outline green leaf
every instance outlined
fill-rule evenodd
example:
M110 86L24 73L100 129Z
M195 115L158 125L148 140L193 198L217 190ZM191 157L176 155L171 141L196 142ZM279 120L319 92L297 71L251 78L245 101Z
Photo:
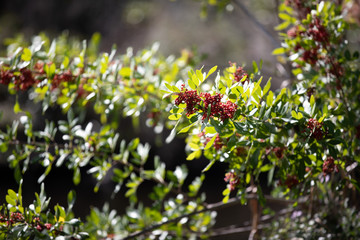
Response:
M270 77L263 89L263 95L262 96L266 95L269 90L270 90L271 84L271 79Z
M269 91L269 93L266 99L266 103L268 106L272 106L273 102L274 98L273 100L274 96L274 93L271 91Z
M69 210L70 212L73 207L75 203L76 199L76 192L73 190L72 190L68 193L67 198L68 208L68 212Z
M197 88L197 84L196 86L195 83L190 79L188 79L188 84L191 89L195 90Z
M81 175L79 167L76 167L74 171L73 177L73 181L75 185L78 185L80 183L81 179Z
M266 172L273 168L274 166L271 164L267 164L265 165L260 168L261 173L262 172Z
M276 26L275 29L276 31L280 31L285 29L292 23L288 21L286 21Z
M313 107L315 102L315 100L314 95L311 95L310 102L310 106Z
M174 91L172 86L169 84L165 82L165 86L171 91L173 92Z
M66 69L68 67L69 63L70 62L68 57L66 56L65 56L63 61L61 65L61 66L62 69Z
M187 126L181 129L178 133L184 133L188 132L193 125L196 125L194 124L198 122L196 121Z
M216 161L214 158L213 160L211 160L207 166L202 170L202 172L206 172L207 171L213 166Z
M252 63L253 67L253 71L254 73L258 73L259 71L259 69L257 64L254 60Z
M16 200L18 198L16 192L11 189L8 189L8 195L12 198Z
M11 196L7 195L6 196L6 201L7 203L12 205L15 206L16 206L16 199L11 198Z
M248 115L248 117L251 117L252 116L257 112L258 108L256 108L252 109L252 110Z
M26 48L25 47L21 56L21 60L26 61L30 61L32 56L32 53L30 49Z
M206 79L214 72L216 71L217 67L218 66L215 66L211 68L207 74L205 78Z
M217 136L218 135L214 135L211 139L206 145L204 149L204 150L208 149L213 146L214 143Z
M181 118L182 114L173 114L169 116L168 119L171 120L177 120Z
M196 150L198 151L195 151L188 155L189 156L185 159L190 161L201 156L201 150Z
M324 120L327 115L326 111L325 113L323 113L322 117L317 121L320 123Z
M19 104L17 100L14 106L14 113L16 114L23 111L21 110L23 109L21 109Z
M274 174L275 168L275 166L274 166L269 170L267 178L268 184L268 186L270 186L272 182Z
M200 83L203 82L204 78L203 80L204 77L201 71L200 70L196 70L196 77L198 78L193 78L193 81L195 81L194 83L197 85L199 85L199 81ZM198 80L195 80L196 79Z
M286 49L281 47L279 48L277 48L273 50L272 55L280 55L286 53Z

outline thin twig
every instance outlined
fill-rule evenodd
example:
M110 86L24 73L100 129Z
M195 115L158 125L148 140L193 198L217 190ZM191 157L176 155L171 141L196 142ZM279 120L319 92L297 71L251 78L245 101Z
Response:
M275 47L279 47L280 45L278 40L273 37L273 36L256 18L246 7L243 3L237 0L233 0L233 3L240 8L251 21L267 36L271 39L273 44Z

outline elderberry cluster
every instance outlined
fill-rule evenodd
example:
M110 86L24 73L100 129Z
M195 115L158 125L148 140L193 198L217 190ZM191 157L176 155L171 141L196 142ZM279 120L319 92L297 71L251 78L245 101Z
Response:
M224 181L229 183L229 187L230 191L231 191L235 190L236 186L240 183L239 177L233 172L229 172L225 174L225 176Z

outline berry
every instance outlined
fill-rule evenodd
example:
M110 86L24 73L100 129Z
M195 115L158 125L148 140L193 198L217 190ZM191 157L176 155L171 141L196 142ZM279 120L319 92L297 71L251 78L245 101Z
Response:
M37 230L41 232L43 229L43 228L39 223L36 227Z
M310 118L312 119L309 119L306 127L310 130L310 134L311 138L313 138L317 140L321 140L326 134L323 129L323 124L318 122L316 119Z
M323 174L325 177L326 175L331 173L335 171L338 171L336 164L335 166L334 158L330 156L331 157L326 157L328 158L324 161L323 166L323 170L322 168Z
M225 174L225 176L224 181L229 183L229 187L230 191L233 191L235 188L240 182L239 177L233 172L229 172Z
M292 175L287 175L287 177L283 183L280 179L280 185L287 186L287 188L291 189L300 183L299 182L299 181L296 176Z
M243 81L245 82L246 80L247 82L249 81L247 72L243 69L244 68L239 66L236 70L236 71L237 72L233 73L234 79L236 82L240 82L245 76L247 78ZM229 62L230 66L235 65L237 64L235 63L233 63Z
M14 81L15 89L17 90L21 90L25 91L26 90L36 83L36 82L32 74L31 70L30 70L26 68L22 68L21 70L20 68L20 75L16 75Z
M45 223L44 225L47 230L50 230L52 226L50 223Z
M283 156L284 148L282 147L276 147L272 149L274 150L273 151L276 157L279 159L283 158Z
M0 73L0 83L6 85L8 85L11 81L13 79L14 75L11 71L7 70L3 70L3 68Z
M24 218L22 214L18 212L13 212L12 214L11 212L10 218L12 222L23 222L24 220Z
M186 112L187 116L188 116L200 110L203 112L202 120L212 117L219 117L223 121L229 118L233 118L234 114L237 109L237 105L228 100L226 103L221 102L223 95L219 93L212 95L209 93L201 93L199 96L196 90L187 90L183 85L180 92L175 100L175 105L179 105L182 103L186 103Z
M73 76L70 70L67 71L61 74L55 74L53 80L52 78L51 86L51 90L53 90L57 88L61 85L62 82L71 82L73 80Z
M186 105L187 116L188 116L196 112L197 105L199 104L201 100L199 95L198 95L196 90L187 90L183 85L179 94L178 92L178 98L175 99L175 105L178 105L182 103L185 103Z
M320 57L318 55L318 48L317 47L307 50L305 50L302 57L302 60L311 65L315 65Z

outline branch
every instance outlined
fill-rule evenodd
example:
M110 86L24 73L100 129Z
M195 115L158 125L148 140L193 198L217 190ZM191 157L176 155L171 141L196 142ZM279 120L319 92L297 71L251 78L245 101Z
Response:
M271 33L264 27L264 25L259 22L256 18L246 7L243 3L237 0L233 0L234 4L239 7L252 22L268 37L271 39L274 46L275 47L279 47L280 45L277 39L275 39Z
M234 225L228 227L224 227L216 229L212 231L211 237L215 237L239 233L250 232L252 229L251 222L249 221L245 221L242 226L238 226ZM293 211L294 210L288 209L282 209L274 215L267 215L263 216L260 218L260 222L265 222L277 217L287 214ZM257 228L261 229L265 228L271 225L264 223L261 224L259 224Z
M252 226L245 226L243 227L237 227L233 228L221 229L216 230L212 235L211 233L211 237L216 237L226 235L241 233L253 231ZM258 231L260 229L263 229L270 226L270 224L259 224L257 227Z
M229 200L229 201L225 203L221 201L216 203L206 205L205 207L199 210L186 214L180 216L166 221L161 222L145 228L143 230L137 231L128 235L127 237L121 239L124 240L132 239L134 238L143 235L156 229L159 228L164 225L179 221L183 218L190 217L197 214L208 211L217 211L222 209L228 207L234 206L240 204L240 197L234 197ZM274 198L270 196L265 196L266 199L270 202L278 202L282 203L291 204L295 202L294 200L289 200ZM258 199L258 198L257 194L250 194L245 198L249 200L252 199ZM251 232L252 227L249 227ZM241 230L244 231L244 229Z

